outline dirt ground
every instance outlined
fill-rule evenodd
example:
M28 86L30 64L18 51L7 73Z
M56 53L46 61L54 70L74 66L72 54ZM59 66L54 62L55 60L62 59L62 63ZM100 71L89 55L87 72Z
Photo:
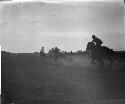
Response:
M40 57L36 56L15 56L11 57L2 57L2 89L6 90L7 92L7 98L11 99L16 104L124 104L125 102L125 69L124 71L125 66L125 62L121 63L115 61L112 67L112 68L108 66L108 62L105 62L105 69L101 69L97 66L99 65L94 65L90 64L90 59L86 58L88 57L74 56L70 57L68 56L64 59L60 59L59 58L58 63L50 62L49 63L45 62L45 63L41 62Z

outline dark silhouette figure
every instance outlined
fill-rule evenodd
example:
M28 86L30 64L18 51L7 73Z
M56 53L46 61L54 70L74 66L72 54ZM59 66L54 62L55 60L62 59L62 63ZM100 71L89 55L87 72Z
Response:
M42 47L40 51L41 62L42 61L44 61L46 57L46 54L44 52L44 47Z
M49 58L53 58L55 62L56 61L57 61L58 58L60 53L60 48L59 50L56 46L55 48L50 49L48 53Z
M99 64L99 65L101 68L105 66L104 65L103 59L105 58L109 60L110 61L110 65L114 64L113 63L113 58L115 58L117 60L118 59L114 51L113 50L108 48L109 47L104 46L100 47L100 48L99 50L98 46L94 45L96 44L92 42L88 42L87 46L86 51L91 51L91 55L92 61L90 62L94 63L94 60L97 60Z
M60 48L59 50L56 46L54 50L56 55L57 54L58 54L60 50Z
M57 60L60 56L60 48L59 50L56 46L54 49L54 61L58 62L57 61Z
M54 48L53 48L49 50L48 54L49 58L52 58L54 55Z
M93 40L91 41L97 45L95 46L101 47L101 44L104 42L100 41L102 40L97 37L98 36L92 35Z
M41 50L41 52L45 53L44 52L44 47L42 47Z
M61 50L57 47L50 49L48 53L49 58L52 58L54 62L57 62L58 58L65 58L65 53L59 51Z

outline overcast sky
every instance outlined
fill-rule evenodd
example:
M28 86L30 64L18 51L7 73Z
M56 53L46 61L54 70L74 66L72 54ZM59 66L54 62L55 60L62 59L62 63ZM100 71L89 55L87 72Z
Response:
M60 2L61 1L62 2L67 1L65 2L70 1L80 1L84 2L93 1L99 1L112 2L121 2L125 0L0 0L1 1L8 1L17 2L21 2L34 1L34 2L41 1L47 1L51 2L55 1L56 2Z
M69 51L74 50L72 51L81 50L85 50L87 42L91 41L91 34L95 34L103 40L104 44L105 45L116 50L125 50L125 36L124 25L125 21L124 16L125 11L123 10L125 9L123 5L122 0L109 0L99 0L104 2L98 2L95 0L97 2L91 2L92 0L83 0L86 1L90 1L88 2L63 2L57 3L53 2L42 2L36 3L38 2L30 3L32 2L12 3L6 3L1 6L1 9L0 14L2 15L0 20L0 26L2 38L1 37L1 42L2 50L8 51L11 52L30 52L39 51L41 47L41 46L45 46L45 50L47 51L51 48L57 46L63 50ZM54 0L48 0L51 1L56 1ZM18 0L12 0L14 1L12 2L16 1ZM61 0L59 1L63 1L65 0Z

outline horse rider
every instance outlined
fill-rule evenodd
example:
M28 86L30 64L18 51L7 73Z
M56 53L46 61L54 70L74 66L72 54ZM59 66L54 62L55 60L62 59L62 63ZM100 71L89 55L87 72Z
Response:
M41 53L44 53L44 47L41 48Z
M44 52L44 47L42 47L40 51L41 61L45 61L44 60L46 56L46 54Z
M92 40L93 38L92 42L95 43L95 44L100 51L101 48L101 44L104 42L100 41L102 40L97 37L98 36L92 35ZM88 54L89 52L89 57L93 56L92 55L92 53L89 49Z
M54 50L56 54L59 53L60 49L59 50L56 46Z
M91 41L97 45L95 46L101 47L102 42L103 44L102 40L97 37L98 36L92 35L93 40Z

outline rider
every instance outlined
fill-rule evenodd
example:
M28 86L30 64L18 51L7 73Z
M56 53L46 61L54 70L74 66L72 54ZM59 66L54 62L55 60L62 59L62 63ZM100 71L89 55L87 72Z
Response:
M54 53L59 53L60 49L59 50L56 46L54 50L56 52Z
M100 39L94 35L92 35L93 41L92 39L93 44L94 42L95 44L100 51L101 48L101 44L104 43L100 40L102 39ZM92 55L92 52L90 51L88 51L90 56L89 57L93 56Z
M44 52L44 47L42 47L40 51L41 61L45 61L44 60L46 56Z
M101 47L102 42L103 43L101 39L100 39L94 35L92 35L93 40L91 41L97 45L95 46Z
M41 50L42 53L44 53L44 47L42 47Z

